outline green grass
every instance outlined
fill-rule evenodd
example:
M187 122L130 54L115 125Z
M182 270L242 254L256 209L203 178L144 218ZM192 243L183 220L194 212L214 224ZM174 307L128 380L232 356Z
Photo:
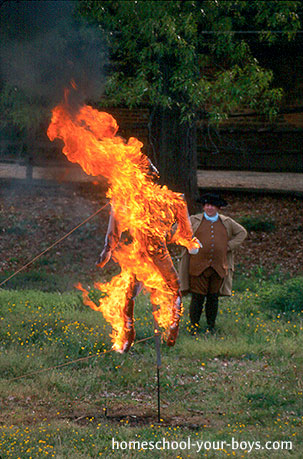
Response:
M161 344L162 365L160 369L161 421L157 421L157 377L154 338L138 343L142 339L152 337L153 327L151 309L147 296L140 294L135 307L137 341L128 354L122 355L110 351L110 328L101 315L84 306L77 291L63 294L42 292L37 290L0 290L0 386L1 390L0 435L0 457L25 459L49 457L74 459L104 457L163 457L167 458L208 457L300 457L302 440L302 348L303 310L289 315L268 307L263 295L268 295L270 283L275 292L273 280L255 278L253 289L246 288L235 292L232 297L221 299L217 333L211 336L203 333L192 336L188 333L188 308L189 298L185 298L185 313L181 324L179 337L174 348ZM160 452L153 449L132 450L127 447L118 451L111 448L113 439L120 442L145 441L148 447L164 440L171 444ZM197 445L189 449L185 448L189 438L194 443L201 441L234 443L238 441L241 448L224 447L220 450L203 450L198 454ZM292 451L258 449L248 452L253 441L264 445L268 441L292 441ZM203 316L202 327L206 324Z
M40 260L40 266L42 266L42 269L33 269L29 271L20 272L18 275L13 277L3 284L3 287L7 289L31 289L45 291L64 291L70 281L63 277L59 275L47 273L43 268L46 264L51 262ZM15 272L4 271L0 276L0 283L6 281Z
M283 283L278 285L272 284L268 285L266 289L263 289L262 295L260 298L260 300L268 309L286 314L297 313L303 309L303 277L299 277L287 280Z

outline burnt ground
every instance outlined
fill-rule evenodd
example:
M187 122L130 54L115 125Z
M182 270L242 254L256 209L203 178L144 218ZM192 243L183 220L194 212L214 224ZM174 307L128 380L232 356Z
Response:
M13 182L2 180L1 185L0 213L1 249L1 279L17 270L58 241L74 228L88 218L101 207L105 206L101 212L46 252L27 268L15 277L8 286L25 288L27 281L32 282L37 277L45 275L45 290L49 281L54 284L49 289L71 288L76 280L92 282L96 280L104 280L109 278L117 268L111 261L102 271L94 266L102 247L107 227L109 207L106 199L104 186L89 183L79 184L48 184L36 182L29 184L22 180ZM250 272L261 267L268 272L280 271L294 276L303 272L303 251L302 246L303 224L303 198L289 195L275 194L242 193L229 191L223 194L229 203L224 212L239 221L248 214L253 220L260 219L270 223L269 228L264 230L250 230L248 237L241 248L237 250L236 265L238 272ZM172 257L177 261L179 249L171 246ZM28 272L32 272L32 277L24 275Z

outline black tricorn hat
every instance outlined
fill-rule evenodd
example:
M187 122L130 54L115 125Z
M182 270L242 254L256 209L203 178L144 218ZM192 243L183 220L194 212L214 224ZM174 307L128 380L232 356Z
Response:
M197 201L198 203L202 203L203 205L208 204L214 205L215 206L219 208L221 207L225 207L229 204L217 193L213 192L208 192L210 193L207 193L198 198Z

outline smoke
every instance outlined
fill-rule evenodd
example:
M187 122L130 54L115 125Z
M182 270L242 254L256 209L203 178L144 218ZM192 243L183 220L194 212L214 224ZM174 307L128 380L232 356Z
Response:
M107 60L105 42L99 29L84 23L76 14L77 1L11 1L2 4L1 11L2 19L0 25L6 27L6 34L1 33L0 62L1 81L23 91L27 96L42 99L47 106L54 106L62 99L64 88L70 86L71 79L75 81L78 89L78 97L89 101L100 100L104 87L104 67Z
M0 0L0 103L2 107L0 115L0 160L10 161L12 159L38 162L43 158L62 158L61 148L50 143L46 135L46 130L50 117L52 108L62 101L65 88L71 88L71 80L75 82L78 91L70 91L73 107L83 103L92 103L100 100L103 94L105 77L104 68L107 63L107 52L104 38L101 31L97 26L89 25L76 12L78 2L53 0L27 1L23 0L15 1ZM13 182L1 188L0 194L7 193L15 186ZM1 172L7 165L1 162L0 169L0 180L3 175ZM16 177L14 168L11 178ZM31 181L28 181L27 186L32 186ZM56 179L55 171L52 179Z

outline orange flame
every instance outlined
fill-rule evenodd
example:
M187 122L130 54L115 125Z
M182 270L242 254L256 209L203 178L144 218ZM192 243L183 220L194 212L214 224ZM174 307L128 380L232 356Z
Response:
M127 324L124 305L131 284L135 281L144 285L146 291L151 292L151 301L154 306L154 316L159 326L167 330L177 320L174 304L179 286L172 283L172 273L161 270L160 262L172 265L166 246L166 240L172 229L173 224L177 221L179 227L170 241L185 246L189 249L198 248L199 244L193 237L185 201L181 195L153 182L150 177L150 161L141 151L143 144L137 139L132 137L126 142L117 135L118 127L116 120L109 114L84 105L75 113L71 112L66 96L65 102L55 107L47 133L51 140L58 138L64 141L63 152L71 162L78 163L87 174L94 176L101 175L108 179L109 185L107 196L111 201L120 232L128 231L132 239L131 243L120 243L113 256L121 268L121 273L113 278L110 282L96 285L106 295L100 299L98 306L88 298L88 293L82 287L85 303L93 309L102 312L106 320L112 325L113 331L111 335L114 349L118 351L125 350L125 342L131 326ZM182 306L180 302L179 317L182 313Z

